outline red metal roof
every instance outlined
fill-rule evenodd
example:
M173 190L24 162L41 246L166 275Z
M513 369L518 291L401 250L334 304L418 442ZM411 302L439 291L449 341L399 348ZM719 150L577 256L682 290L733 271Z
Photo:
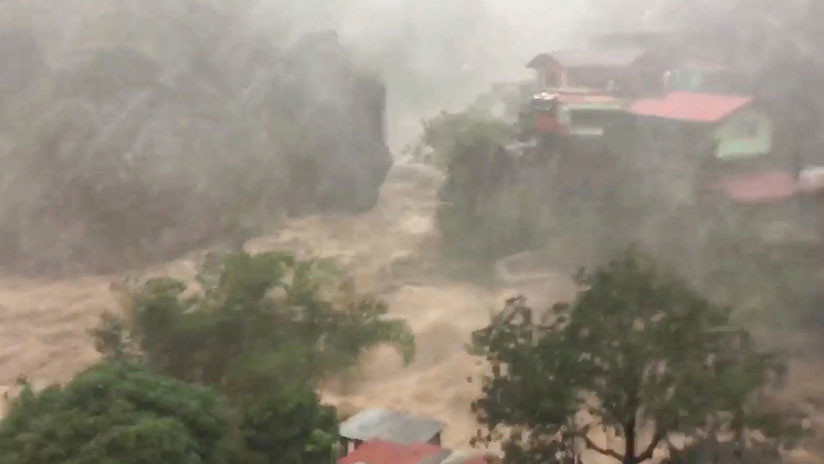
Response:
M733 200L745 204L765 204L789 199L799 192L799 187L796 177L792 173L782 172L765 172L761 173L741 174L724 177L717 186Z
M721 121L741 109L752 103L752 98L745 96L734 96L718 95L684 92L673 92L660 99L641 99L632 104L631 111L639 115L694 122L705 122L709 123Z
M362 444L354 451L347 456L338 460L338 464L354 464L358 463L371 464L417 464L430 457L444 452L445 450L439 446L425 443L405 444L398 444L380 440L372 440Z

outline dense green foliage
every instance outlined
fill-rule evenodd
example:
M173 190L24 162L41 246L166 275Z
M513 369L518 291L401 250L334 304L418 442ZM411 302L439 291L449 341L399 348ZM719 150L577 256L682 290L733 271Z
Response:
M468 115L453 115L441 125L431 126L438 129L428 135L434 139L433 144L444 152L436 152L436 160L449 160L448 178L439 191L439 197L443 203L437 214L438 223L446 241L445 251L457 256L471 256L480 259L489 259L517 250L524 238L524 232L519 228L524 195L528 194L528 186L519 186L513 178L517 174L501 145L507 141L506 132L499 130L505 124L478 120ZM509 183L516 192L501 192L497 187ZM456 130L448 134L447 130ZM490 131L490 126L497 129Z
M434 152L435 159L444 158L450 161L446 180L438 193L442 204L437 213L438 224L445 238L445 250L454 257L489 262L513 253L532 249L553 250L556 259L577 263L594 261L625 246L628 237L637 231L646 194L637 178L639 172L618 153L595 144L576 143L550 150L516 144L517 127L506 131L495 129L505 127L505 123L479 122L468 112L450 116L438 126L435 139L440 150Z
M243 432L245 441L250 450L265 458L267 463L312 464L325 464L334 458L337 451L338 437L337 433L338 423L335 409L320 404L318 396L312 391L305 389L274 390L269 395L248 404L244 412Z
M338 443L336 410L322 404L314 390L323 376L351 367L363 351L379 343L393 343L408 362L414 354L414 339L403 321L384 318L388 308L382 302L355 294L342 275L329 261L301 261L282 253L266 253L253 256L241 253L208 260L197 277L200 293L184 295L185 283L164 278L150 280L126 297L125 319L108 314L94 333L96 345L112 364L104 364L78 376L65 389L56 387L37 394L28 391L17 401L9 418L0 425L0 450L4 440L22 453L9 464L112 462L250 463L307 464L326 463L334 458ZM54 442L44 446L54 436L66 438Z
M514 130L503 133L476 122L479 112L475 106L462 113L445 116L432 125L433 160L442 156L450 161L446 180L439 192L438 224L445 240L444 250L450 257L488 262L527 250L556 267L595 266L634 242L663 262L675 266L706 295L736 307L740 315L774 326L789 328L816 317L822 296L815 257L821 250L819 201L813 198L769 205L743 205L725 198L724 193L708 188L723 171L703 167L696 162L694 147L674 143L666 149L626 120L617 120L601 141L572 138L552 146L517 145L518 134L530 120L524 117ZM724 170L750 169L727 165Z
M74 380L63 387L52 387L37 393L26 388L14 403L8 415L0 424L0 462L7 464L153 464L162 463L205 464L256 463L246 449L240 430L240 421L227 400L210 389L155 375L145 370L120 364L102 364L76 376Z
M116 362L100 364L78 375L64 387L55 386L36 393L27 387L13 403L10 413L0 424L0 461L4 464L131 464L179 463L184 464L232 463L241 464L324 464L333 461L337 447L337 420L334 408L321 405L316 394L310 390L276 389L253 401L234 402L209 388L158 375L134 364Z
M419 150L431 150L432 160L427 160L442 169L447 169L456 157L466 150L466 144L488 144L492 145L505 143L511 138L513 130L512 125L500 120L468 112L454 113L443 112L438 116L423 122L422 146Z
M186 285L173 279L151 279L133 295L127 323L114 323L110 317L97 333L99 347L108 357L117 357L136 352L156 371L188 381L212 385L234 397L251 398L262 396L276 388L297 387L313 388L323 376L352 366L363 351L379 343L392 343L408 362L414 354L414 340L405 322L386 318L387 308L384 302L355 294L329 262L315 260L300 261L287 254L268 253L252 256L239 252L205 266L198 278L203 293L187 298L181 297ZM118 334L119 330L126 330L128 335ZM134 347L122 346L133 342Z
M776 455L772 450L761 448L754 448L742 449L736 442L722 441L715 438L705 438L693 443L681 450L672 450L668 458L664 460L662 464L693 464L704 463L727 464L778 464L782 461L781 457Z
M544 315L532 311L522 298L513 299L489 327L474 334L474 349L492 363L492 372L484 385L484 397L473 405L479 419L493 433L500 425L527 428L528 435L512 434L506 445L511 462L544 462L559 453L563 462L572 462L574 440L584 440L588 448L627 464L637 464L651 457L656 448L668 445L667 438L676 433L697 438L725 431L733 432L740 447L747 441L774 451L791 443L800 431L799 416L777 408L769 408L771 391L783 373L781 361L773 354L759 352L747 332L732 325L728 310L715 306L680 280L657 268L644 257L632 252L579 279L584 289L572 304L560 304ZM588 439L591 429L614 430L626 445L622 450L605 449ZM574 419L581 410L589 413L592 419L585 423ZM639 439L642 430L651 430L654 438L648 443Z

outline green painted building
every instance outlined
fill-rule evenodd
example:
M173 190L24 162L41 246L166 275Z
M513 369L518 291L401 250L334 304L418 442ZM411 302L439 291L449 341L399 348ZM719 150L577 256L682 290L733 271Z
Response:
M638 100L631 105L630 111L642 122L655 127L656 132L680 136L682 144L703 149L714 148L714 155L720 161L732 161L758 158L773 151L773 124L768 114L756 106L751 97L682 92L673 92L660 98ZM668 131L661 130L665 125Z

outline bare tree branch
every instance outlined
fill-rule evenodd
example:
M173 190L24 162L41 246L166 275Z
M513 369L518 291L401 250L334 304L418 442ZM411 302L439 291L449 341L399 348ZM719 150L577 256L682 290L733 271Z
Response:
M588 435L584 434L583 437L586 443L587 448L591 449L605 456L611 457L620 461L623 461L623 456L617 452L611 449L606 449L601 447L596 444L590 439Z
M646 449L639 455L635 458L634 463L640 463L647 460L652 458L654 452L660 442L665 436L666 434L660 431L656 431L650 443Z

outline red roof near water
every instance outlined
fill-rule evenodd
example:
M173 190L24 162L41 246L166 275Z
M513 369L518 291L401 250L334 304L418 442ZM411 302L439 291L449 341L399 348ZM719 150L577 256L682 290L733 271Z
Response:
M782 172L763 172L765 173L742 174L725 177L717 186L731 199L740 203L749 204L762 204L776 202L789 199L799 192L799 185L796 178L792 173Z
M738 96L716 95L686 92L673 92L662 98L654 99L644 99L634 102L630 111L638 115L693 122L702 122L711 123L720 121L752 103L752 97Z
M354 464L358 463L371 464L418 464L426 459L443 453L445 450L439 446L425 443L407 444L398 444L380 440L372 440L362 444L355 450L347 456L338 460L338 464Z

